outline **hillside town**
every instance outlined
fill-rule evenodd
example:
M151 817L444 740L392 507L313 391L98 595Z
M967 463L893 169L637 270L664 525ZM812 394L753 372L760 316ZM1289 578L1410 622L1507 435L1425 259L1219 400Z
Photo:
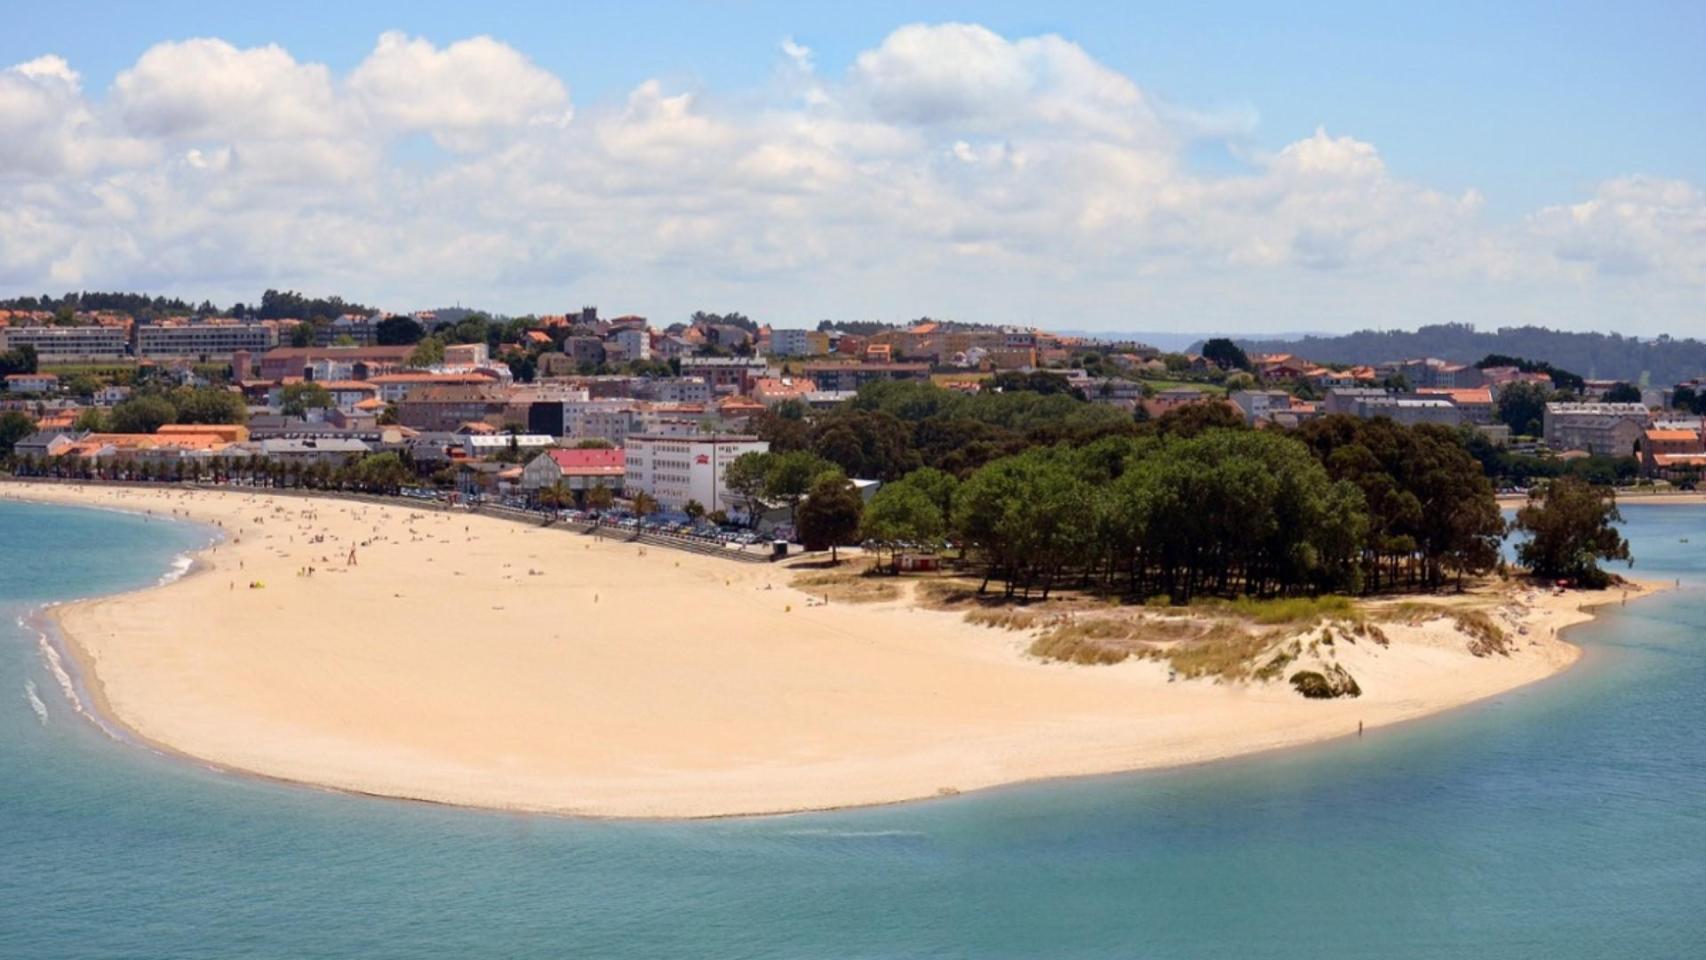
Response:
M464 310L395 314L352 312L312 319L24 309L0 311L1 416L7 417L5 452L16 473L159 480L241 476L278 485L346 484L443 499L666 518L710 528L728 525L789 533L793 510L779 510L779 497L730 488L731 469L742 456L806 448L843 471L865 498L906 471L870 463L819 437L827 414L855 409L880 384L911 384L928 395L1061 394L1101 411L1104 426L1192 414L1281 431L1334 415L1456 429L1502 487L1521 488L1525 479L1585 468L1612 482L1693 486L1706 459L1701 380L1661 388L1582 378L1535 361L1493 357L1478 366L1416 357L1366 365L1319 364L1291 354L1246 354L1230 341L1210 341L1197 353L1163 353L1145 344L1058 335L1040 329L920 320L906 325L771 326L737 315L702 314L661 327L640 316L602 317L595 306L562 314L503 320Z

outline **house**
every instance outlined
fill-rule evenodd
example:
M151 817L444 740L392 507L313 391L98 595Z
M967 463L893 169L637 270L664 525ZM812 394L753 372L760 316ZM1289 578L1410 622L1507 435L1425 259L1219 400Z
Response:
M485 342L454 344L445 346L443 364L448 367L479 367L490 363L489 349Z
M770 355L782 357L803 356L817 356L829 353L829 338L827 333L821 331L806 329L778 329L772 331L770 337Z
M616 330L609 339L624 359L629 361L648 360L652 358L650 332L642 326L637 327L629 326Z
M571 364L577 368L584 366L595 367L606 362L606 350L605 343L597 337L576 335L566 338L562 345L563 354L568 357Z
M1439 397L1450 400L1460 411L1463 421L1475 425L1490 425L1496 421L1496 413L1491 388L1485 386L1465 388L1423 388L1417 391L1418 395L1425 397Z
M20 460L31 458L39 460L62 455L68 451L81 439L81 435L63 429L43 429L16 441L13 447L13 456Z
M20 373L7 375L5 379L6 390L10 393L48 393L57 391L59 386L59 378L53 373Z
M1230 392L1229 399L1242 411L1246 424L1253 424L1259 421L1271 420L1274 413L1291 411L1292 397L1284 391L1274 390L1239 390Z
M326 378L345 379L369 379L372 375L403 367L415 348L409 344L388 346L296 348L282 347L269 350L260 357L260 379L277 381L289 377L302 377L312 368L318 366L335 374Z
M758 378L752 385L751 399L766 408L772 407L789 400L804 402L808 395L817 391L817 386L812 380L805 378L784 377L774 378Z
M351 411L364 401L380 398L381 388L371 381L351 380L314 381L329 393L334 407L340 410ZM283 383L272 387L268 392L268 406L276 409L282 406L284 387L290 383L299 381L288 380Z
M663 360L678 359L694 355L698 347L684 336L670 334L659 337L654 345L654 353Z
M530 492L561 485L572 491L583 491L596 486L609 488L614 492L621 492L625 478L625 450L589 448L585 449L558 449L546 450L528 462L520 478L521 489Z
M453 431L465 423L502 419L509 399L502 391L482 386L428 386L413 389L397 404L399 424L419 430L432 431Z
M680 375L698 377L709 383L714 391L719 393L734 392L744 393L748 391L753 380L766 375L769 368L769 362L762 358L732 357L695 357L683 357L680 362Z
M379 375L363 381L377 388L379 398L387 403L395 403L404 399L414 390L421 387L443 386L479 387L494 384L493 378L483 373L472 372L450 373L416 372L404 372Z
M1684 483L1697 482L1706 471L1706 441L1700 428L1673 424L1665 424L1646 430L1638 443L1643 472L1646 476Z
M1145 399L1140 403L1148 417L1157 418L1170 411L1196 403L1221 403L1226 402L1222 397L1214 393L1189 387L1178 387L1156 392L1154 396Z

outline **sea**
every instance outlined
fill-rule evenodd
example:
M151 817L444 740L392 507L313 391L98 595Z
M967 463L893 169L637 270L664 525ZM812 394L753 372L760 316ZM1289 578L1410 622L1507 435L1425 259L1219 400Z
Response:
M1706 958L1706 508L1637 505L1624 510L1640 576L1681 582L1681 590L1609 610L1572 634L1588 654L1567 674L1451 713L1338 741L1184 769L1029 784L916 803L821 814L700 821L605 821L500 813L356 796L221 772L123 740L85 713L37 625L43 604L147 586L181 571L185 554L209 539L205 528L122 513L0 502L0 958L267 958L1526 958Z

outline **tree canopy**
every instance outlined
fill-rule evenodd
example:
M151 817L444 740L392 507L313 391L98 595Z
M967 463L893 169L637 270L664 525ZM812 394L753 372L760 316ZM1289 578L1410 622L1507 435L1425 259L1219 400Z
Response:
M1517 546L1517 558L1537 576L1569 579L1582 586L1604 587L1610 578L1599 565L1599 560L1630 560L1629 546L1614 525L1622 519L1611 491L1569 476L1546 482L1531 493L1528 504L1518 511L1514 527L1529 537Z
M798 509L796 524L800 540L808 550L830 549L832 562L838 562L838 547L852 542L859 531L863 504L860 494L851 482L839 471L829 470L818 475L810 487L808 495Z
M288 384L281 389L280 411L288 416L304 417L309 409L327 409L335 406L333 396L323 385L310 381Z

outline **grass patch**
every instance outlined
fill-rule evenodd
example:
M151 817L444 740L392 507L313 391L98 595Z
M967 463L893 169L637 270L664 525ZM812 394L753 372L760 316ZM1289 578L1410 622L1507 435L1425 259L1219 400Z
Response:
M1050 629L1036 640L1029 649L1032 654L1043 658L1083 664L1111 664L1121 662L1134 655L1147 654L1153 649L1148 641L1156 624L1137 618L1118 618L1094 617L1069 622Z
M798 574L792 579L792 586L816 597L826 597L832 602L855 603L872 603L893 601L900 598L900 586L890 578L849 570L833 570Z
M1023 609L1008 608L973 609L965 614L966 621L973 624L1017 631L1033 629L1041 622L1042 617L1035 612Z
M1469 649L1476 657L1510 654L1510 644L1508 635L1486 612L1478 610L1462 610L1454 613L1453 617L1459 629L1470 637Z
M1032 655L1045 659L1088 665L1108 665L1124 662L1136 652L1128 645L1066 631L1051 631L1037 638L1030 646L1029 651Z
M1264 625L1311 625L1325 619L1352 619L1358 615L1355 603L1348 597L1330 594L1317 597L1287 597L1268 599L1258 599L1243 597L1231 600L1217 600L1204 602L1209 608L1227 615L1242 617Z
M1273 633L1254 633L1234 624L1218 623L1193 639L1178 642L1161 654L1182 677L1191 678L1211 677L1226 680L1249 679L1255 672L1254 664L1278 639Z

